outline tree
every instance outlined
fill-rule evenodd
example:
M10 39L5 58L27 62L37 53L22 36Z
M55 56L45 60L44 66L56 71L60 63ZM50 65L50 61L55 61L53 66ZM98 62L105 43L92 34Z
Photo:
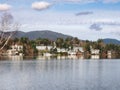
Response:
M56 43L57 47L62 48L64 41L64 39L62 38L57 38Z
M0 18L0 52L8 43L8 42L13 35L13 33L14 35L19 28L19 25L13 21L13 16L9 13L3 13L3 14Z
M80 42L80 41L76 36L73 40L74 44L79 44Z

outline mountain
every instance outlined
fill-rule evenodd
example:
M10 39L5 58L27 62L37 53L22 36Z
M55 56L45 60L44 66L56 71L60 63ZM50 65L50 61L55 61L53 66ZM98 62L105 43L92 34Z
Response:
M13 37L21 38L22 37L26 37L30 39L31 40L33 40L39 38L47 38L52 40L56 40L58 38L63 38L64 39L68 37L72 37L73 36L66 35L59 33L47 30L43 30L45 31L33 31L27 32L17 31L15 35Z
M30 39L31 40L33 40L39 38L47 38L51 40L56 40L58 38L63 38L64 39L68 37L73 37L68 35L67 35L56 32L51 31L47 30L43 30L45 31L32 31L28 32L18 31L16 33L13 37L21 38L22 37L26 37ZM109 43L115 44L119 44L120 46L120 41L116 39L106 38L107 39L103 39L103 42L106 44L111 44Z
M116 39L105 38L107 39L103 39L103 42L107 44L119 44L120 46L120 41Z

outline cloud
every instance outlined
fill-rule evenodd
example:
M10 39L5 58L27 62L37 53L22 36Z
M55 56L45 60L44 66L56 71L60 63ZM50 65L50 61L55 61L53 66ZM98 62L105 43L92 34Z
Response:
M32 3L32 8L36 10L41 10L49 8L51 5L50 3L42 1L43 2L36 2Z
M115 3L120 2L120 0L103 0L104 3Z
M85 11L87 12L80 12L74 15L77 15L75 16L87 15L93 14L93 12Z
M97 23L93 24L90 26L91 31L92 30L98 31L102 30L102 26L101 28L100 24L95 24Z
M92 3L96 2L109 3L115 3L120 2L120 0L54 0L52 1L59 2L66 2L79 3Z
M53 0L55 1L59 1L70 2L94 2L99 0Z
M0 11L6 11L11 9L11 6L7 4L0 4Z
M97 1L99 0L54 0L53 1L58 2L62 2L75 3L92 3Z

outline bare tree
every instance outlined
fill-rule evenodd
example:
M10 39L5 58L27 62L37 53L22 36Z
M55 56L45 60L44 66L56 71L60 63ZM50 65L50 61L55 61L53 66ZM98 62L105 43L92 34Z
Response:
M0 19L0 52L5 46L6 44L7 46L9 39L10 41L10 39L15 33L19 28L20 25L14 22L13 17L10 13L3 13L3 14Z

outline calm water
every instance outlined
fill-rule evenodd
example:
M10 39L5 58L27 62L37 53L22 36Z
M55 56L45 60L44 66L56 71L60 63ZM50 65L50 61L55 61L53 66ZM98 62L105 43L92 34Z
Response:
M21 61L16 61L14 60L12 61L8 60L10 61L0 61L0 90L120 90L120 60L33 60L27 61L29 60Z

